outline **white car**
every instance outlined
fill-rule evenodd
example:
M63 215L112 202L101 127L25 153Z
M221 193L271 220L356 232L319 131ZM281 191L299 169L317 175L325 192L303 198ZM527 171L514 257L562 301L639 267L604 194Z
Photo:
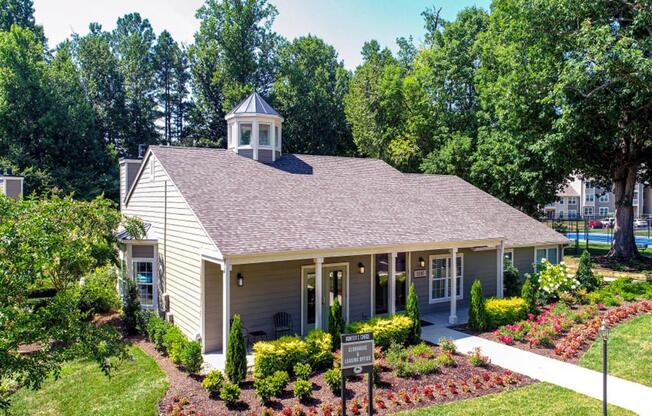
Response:
M648 226L648 220L644 219L638 219L634 220L634 227L637 228L647 228Z
M601 221L602 225L606 228L612 228L615 223L615 219L613 218L606 218Z

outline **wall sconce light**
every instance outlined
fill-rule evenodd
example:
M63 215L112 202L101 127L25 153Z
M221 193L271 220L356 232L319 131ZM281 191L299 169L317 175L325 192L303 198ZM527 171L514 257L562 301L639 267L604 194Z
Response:
M419 257L419 264L421 268L425 267L425 259L423 257Z
M239 287L243 287L244 285L244 278L242 274L240 273L238 273L237 276L237 286Z
M363 263L361 262L359 262L358 265L358 270L359 274L364 274L365 272L365 267Z

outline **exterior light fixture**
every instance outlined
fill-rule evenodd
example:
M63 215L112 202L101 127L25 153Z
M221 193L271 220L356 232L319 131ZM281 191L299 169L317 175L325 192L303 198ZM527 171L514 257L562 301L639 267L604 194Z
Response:
M237 276L237 286L239 287L243 287L244 285L244 278L242 274L240 273L238 273Z
M419 257L419 264L421 268L425 267L425 259L423 257Z
M365 267L363 263L361 262L359 262L358 265L358 270L359 274L364 274L365 272Z
M607 345L609 334L609 329L606 324L606 322L603 318L599 332L603 342L602 345L603 374L603 415L607 416Z

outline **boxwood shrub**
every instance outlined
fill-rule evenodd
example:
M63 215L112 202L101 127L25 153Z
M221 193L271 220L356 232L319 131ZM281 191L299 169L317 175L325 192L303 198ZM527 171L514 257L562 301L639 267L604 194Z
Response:
M496 328L503 325L512 324L526 318L528 311L528 306L524 299L519 297L512 297L501 299L493 298L486 300L486 312L490 329L491 328Z
M253 352L255 356L254 367L254 377L259 378L267 377L278 371L285 371L292 375L294 366L298 363L307 361L314 370L329 367L332 363L332 339L330 334L319 330L309 332L304 341L298 336L287 336L271 341L261 341L254 344L253 348Z
M348 327L349 333L355 333L372 332L374 336L375 345L379 346L383 349L387 349L391 344L405 344L409 341L409 337L412 326L412 319L404 315L396 315L389 317L375 317L369 320L351 323Z
M145 324L145 329L148 339L154 344L156 349L167 354L174 363L182 367L187 371L191 373L195 373L199 371L203 363L203 357L201 353L201 344L196 341L190 341L182 332L180 328L156 316L149 316Z

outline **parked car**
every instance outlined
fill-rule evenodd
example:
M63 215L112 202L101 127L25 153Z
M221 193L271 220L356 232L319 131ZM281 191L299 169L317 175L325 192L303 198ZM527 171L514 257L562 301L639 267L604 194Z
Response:
M648 226L648 220L639 218L639 219L634 220L634 227L637 228L647 228Z
M589 228L596 229L600 229L604 226L602 222L598 220L590 220L588 223Z
M605 228L611 228L613 227L615 223L615 219L610 217L611 218L606 218L601 221L601 222Z

